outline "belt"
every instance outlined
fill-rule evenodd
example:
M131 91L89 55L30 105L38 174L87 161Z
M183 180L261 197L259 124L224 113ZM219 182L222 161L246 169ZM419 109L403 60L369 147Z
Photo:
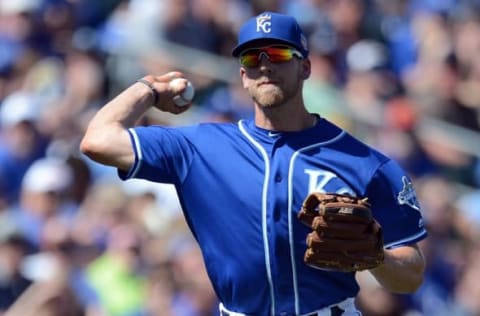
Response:
M315 312L305 315L308 316L341 316L344 312L344 310L337 306L334 306L327 309L323 309L320 311ZM244 315L237 313L228 311L223 308L220 311L220 315L223 316L229 316Z

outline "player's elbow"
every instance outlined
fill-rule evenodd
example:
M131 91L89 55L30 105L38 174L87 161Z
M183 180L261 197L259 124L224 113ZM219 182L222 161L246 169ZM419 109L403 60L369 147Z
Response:
M418 290L423 283L426 266L426 263L425 258L423 254L420 249L419 250L417 246L417 257L413 264L412 263L411 272L410 285L407 289L407 293L412 293Z
M80 143L80 148L79 146L80 151L88 157L93 160L98 160L98 157L102 155L103 149L102 151L103 146L101 140L102 139L91 137L87 134L85 134Z
M385 263L376 268L371 270L370 271L385 289L391 292L399 294L405 294L412 293L418 290L423 283L426 264L424 257L417 245L412 246L401 247L391 250L385 251Z
M421 286L423 284L424 278L425 263L423 260L419 260L418 262L410 267L402 279L402 281L396 282L390 286L390 291L399 294L408 294L416 292Z
M408 276L404 276L400 279L386 281L384 280L378 280L381 285L382 285L384 289L392 293L399 294L410 294L415 292L419 289L423 282L423 274L414 274L410 273Z
M92 160L102 164L115 167L127 171L131 167L135 160L135 156L130 141L130 136L126 130L114 127L108 128L89 128L82 139L79 146L79 150L89 158Z
M409 282L406 282L397 288L393 288L391 291L398 294L410 294L415 292L420 288L423 283L424 277L423 279L423 274L420 274L410 278Z
M410 285L406 290L408 291L405 293L412 293L416 291L420 288L423 283L424 279L425 266L425 262L422 257L422 259L415 268L413 272L412 271L413 276L411 279Z
M423 284L424 278L422 273L416 280L416 282L412 283L411 287L409 288L407 293L413 293L417 291L421 286Z
M115 135L113 135L107 130L96 131L89 129L91 130L87 130L80 143L80 151L88 157L93 160L102 163L107 163L106 159L109 155L109 152L113 150L111 148L115 143Z

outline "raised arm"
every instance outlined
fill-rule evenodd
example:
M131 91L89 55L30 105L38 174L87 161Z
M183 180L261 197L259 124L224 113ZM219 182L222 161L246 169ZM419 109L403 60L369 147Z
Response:
M178 114L187 110L190 106L179 107L174 104L172 97L176 94L181 93L186 86L180 87L180 91L174 91L170 88L169 83L173 78L183 77L182 73L178 72L171 72L161 76L147 76L142 79L146 82L137 82L131 85L105 105L98 111L90 122L84 135L80 145L80 150L93 160L106 165L113 166L125 171L129 170L134 162L134 153L127 129L134 126L137 122L150 107L155 107L162 111ZM150 83L150 87L145 83Z
M418 287L423 283L423 274L425 267L425 262L423 254L417 245L410 246L404 246L389 250L385 250L385 260L383 264L376 268L369 270L381 285L388 290L395 293L411 293L418 289Z

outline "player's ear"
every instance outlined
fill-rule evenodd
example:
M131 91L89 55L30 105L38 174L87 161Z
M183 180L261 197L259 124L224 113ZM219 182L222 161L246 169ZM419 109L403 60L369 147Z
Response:
M311 73L311 63L309 59L307 58L306 57L303 61L302 66L302 78L305 80L309 78Z
M245 80L246 72L244 68L242 66L239 71L241 80L242 80L242 85L244 89L248 89L246 88L248 87L246 83L247 81Z

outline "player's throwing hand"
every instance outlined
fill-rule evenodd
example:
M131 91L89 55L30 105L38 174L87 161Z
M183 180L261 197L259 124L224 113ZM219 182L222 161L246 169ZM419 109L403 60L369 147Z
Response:
M185 112L191 105L193 94L193 87L191 84L184 76L181 72L169 72L169 73L159 76L148 75L138 80L137 83L142 84L149 89L152 96L152 105L162 111L177 114ZM177 101L181 99L181 104ZM173 81L176 84L172 84Z

